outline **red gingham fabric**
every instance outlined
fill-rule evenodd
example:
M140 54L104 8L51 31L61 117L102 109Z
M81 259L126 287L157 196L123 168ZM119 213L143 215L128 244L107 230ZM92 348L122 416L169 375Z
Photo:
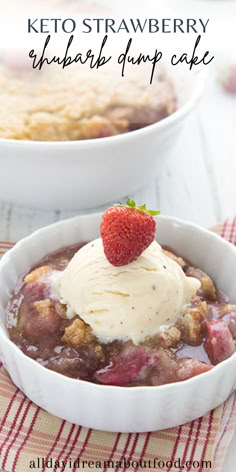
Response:
M104 471L117 470L130 470L135 471L142 470L145 464L145 470L161 470L165 472L185 470L203 472L211 470L215 472L226 472L222 466L224 458L236 427L236 394L232 395L224 404L212 411L204 417L187 424L160 432L133 434L99 432L69 423L53 416L42 410L30 401L15 387L0 363L0 466L3 470L14 472L22 472L36 470L44 472L48 470L54 471L58 470L73 471L81 469L86 470L93 468ZM214 228L217 233L236 245L236 218ZM181 458L181 464L191 461L193 465L186 468L171 467L168 463L164 466L154 468L154 461L155 457L160 461L175 461ZM8 242L0 242L0 256L13 245ZM128 463L124 464L124 459L134 463L129 467ZM205 461L211 461L212 467L207 466ZM108 465L103 461L111 461Z

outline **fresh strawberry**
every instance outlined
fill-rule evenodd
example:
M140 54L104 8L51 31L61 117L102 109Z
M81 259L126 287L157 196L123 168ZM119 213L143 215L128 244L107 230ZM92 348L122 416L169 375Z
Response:
M222 86L224 90L228 93L232 94L236 94L236 64L231 64L225 71L220 73L220 75L219 79Z
M153 241L155 237L156 224L153 216L159 214L159 211L150 211L146 209L146 205L136 206L133 200L128 199L125 206L119 205L108 209L104 214L102 218L100 229L105 254L109 262L115 266L123 266L132 262L138 258L142 253Z

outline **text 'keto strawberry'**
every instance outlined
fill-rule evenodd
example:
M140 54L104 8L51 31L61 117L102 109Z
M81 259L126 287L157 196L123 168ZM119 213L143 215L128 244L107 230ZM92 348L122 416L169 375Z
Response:
M105 254L109 262L115 266L121 266L129 264L138 258L144 250L148 248L155 238L156 224L153 216L161 213L158 211L147 210L145 205L137 206L133 200L127 199L126 206L120 205L109 208L104 214L102 218L100 229Z

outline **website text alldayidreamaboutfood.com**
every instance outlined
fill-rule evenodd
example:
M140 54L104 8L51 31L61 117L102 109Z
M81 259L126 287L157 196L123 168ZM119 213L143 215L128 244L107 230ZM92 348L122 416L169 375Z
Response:
M131 468L134 469L138 468L143 469L152 469L159 472L167 468L173 470L173 469L186 471L190 469L203 470L212 470L212 461L192 461L188 460L183 463L181 459L169 460L165 461L160 459L157 457L151 460L147 460L143 459L137 460L122 458L122 460L82 460L79 458L75 460L69 459L65 461L61 460L56 460L52 458L46 459L37 457L35 460L31 460L29 464L29 470L53 470L55 469L64 472L65 468L73 470L82 469L95 469L100 470L109 469L127 469Z

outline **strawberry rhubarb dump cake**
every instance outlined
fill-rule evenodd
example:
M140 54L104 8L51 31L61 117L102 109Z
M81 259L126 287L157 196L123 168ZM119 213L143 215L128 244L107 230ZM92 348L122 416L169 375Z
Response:
M69 67L68 69L59 70L51 65L40 71L20 67L18 59L8 66L0 63L0 138L40 141L63 141L80 140L107 137L125 133L139 129L159 121L176 111L176 99L174 85L163 69L156 73L152 85L149 84L149 79L143 77L138 70L122 78L120 72L104 71L97 70L89 73L83 70Z
M19 280L7 307L7 324L11 340L28 356L47 368L73 378L106 385L125 386L154 386L186 380L209 370L235 353L236 327L236 306L230 304L226 296L219 291L210 277L199 268L195 267L168 248L162 248L155 240L156 223L152 215L157 212L149 212L145 206L137 207L130 199L125 206L114 206L104 213L100 227L101 237L88 243L62 249L46 257Z

